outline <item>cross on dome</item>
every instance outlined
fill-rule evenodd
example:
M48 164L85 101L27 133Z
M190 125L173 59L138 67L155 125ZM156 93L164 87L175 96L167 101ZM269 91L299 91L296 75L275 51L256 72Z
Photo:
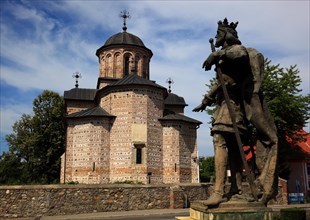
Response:
M126 10L122 10L124 11L121 11L119 16L122 18L123 18L123 28L122 28L125 33L127 29L126 24L126 19L129 19L131 17L128 11Z
M78 88L79 84L78 86L78 82L79 78L83 78L82 77L81 73L77 72L73 73L72 77L75 78L75 83L76 81L75 88Z
M175 82L169 77L166 81L167 84L168 82L169 86L168 92L171 93L171 84L172 84Z

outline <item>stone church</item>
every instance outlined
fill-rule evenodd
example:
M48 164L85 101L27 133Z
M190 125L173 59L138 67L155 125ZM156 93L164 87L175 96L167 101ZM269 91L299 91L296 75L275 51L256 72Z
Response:
M111 183L129 181L155 184L164 183L197 183L199 179L198 160L196 139L199 126L201 122L184 115L184 109L187 105L184 99L150 79L150 61L153 54L151 50L147 48L139 37L127 32L125 16L123 31L110 37L96 52L99 62L99 75L96 89L74 88L64 92L66 115L66 150L61 159L61 183L74 181L89 184Z

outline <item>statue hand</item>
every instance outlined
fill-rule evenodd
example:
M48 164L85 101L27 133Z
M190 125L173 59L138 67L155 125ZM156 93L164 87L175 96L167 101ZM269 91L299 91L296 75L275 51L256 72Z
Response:
M206 69L204 70L206 71L211 70L212 64L211 65L208 61L208 59L206 59L203 64L202 68Z
M215 64L216 60L217 60L218 54L217 52L213 52L213 54L212 52L204 62L203 64L203 68L207 71L207 70L211 70L212 65Z
M200 112L198 111L203 112L201 111L205 110L206 106L205 104L201 104L199 105L192 110L194 112Z

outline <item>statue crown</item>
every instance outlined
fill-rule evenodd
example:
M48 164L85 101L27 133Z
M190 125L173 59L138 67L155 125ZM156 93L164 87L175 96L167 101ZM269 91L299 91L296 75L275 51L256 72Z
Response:
M238 22L231 22L229 25L227 18L226 18L222 21L218 21L218 27L219 29L223 29L228 30L226 29L236 31L236 28L238 24Z

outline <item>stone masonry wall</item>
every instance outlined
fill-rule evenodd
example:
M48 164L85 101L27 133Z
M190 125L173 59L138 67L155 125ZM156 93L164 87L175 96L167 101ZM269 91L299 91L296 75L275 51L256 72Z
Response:
M188 184L170 185L166 184L156 185L131 185L119 184L93 185L79 184L77 185L45 185L11 186L0 186L0 219L4 218L8 218L44 216L63 215L83 213L121 211L136 210L178 208L185 208L190 207L191 202L197 200L206 200L214 190L211 184ZM286 185L279 184L279 193L276 200L272 201L273 204L287 204L287 200L282 198L286 196Z
M46 216L61 215L83 213L134 210L159 209L170 208L182 208L189 205L189 202L198 199L202 199L208 197L208 189L209 185L202 185L198 184L194 185L122 185L111 184L109 185L55 185L21 186L0 186L0 218Z

